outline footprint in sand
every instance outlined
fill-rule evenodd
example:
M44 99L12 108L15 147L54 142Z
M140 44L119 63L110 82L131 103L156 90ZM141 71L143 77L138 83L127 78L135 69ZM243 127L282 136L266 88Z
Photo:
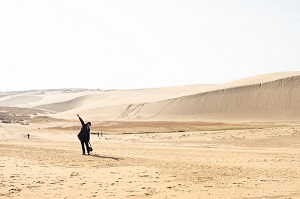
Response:
M77 172L72 172L70 175L70 177L79 176L79 173Z
M17 193L21 191L23 189L21 189L17 187L9 189L9 193Z

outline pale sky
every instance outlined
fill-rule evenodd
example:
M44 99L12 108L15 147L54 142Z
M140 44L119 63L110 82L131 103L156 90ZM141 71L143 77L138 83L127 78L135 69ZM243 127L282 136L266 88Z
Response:
M267 73L285 71L300 71L300 0L143 0L48 0L0 0L0 90L20 90L57 88L122 89L171 86L194 84L221 83L249 76Z

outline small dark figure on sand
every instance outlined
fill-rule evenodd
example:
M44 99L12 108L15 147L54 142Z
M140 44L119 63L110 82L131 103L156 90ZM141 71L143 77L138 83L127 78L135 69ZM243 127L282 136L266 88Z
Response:
M99 132L97 133L98 135L99 138Z
M103 134L101 130L101 137L103 137Z
M30 134L27 134L28 140L30 138Z
M86 149L89 156L90 154L89 148L90 134L90 128L91 124L92 123L88 122L85 124L84 122L78 114L77 115L82 125L82 127L80 133L79 132L78 137L81 143L82 149L82 155L85 155L85 149L84 144L86 147Z

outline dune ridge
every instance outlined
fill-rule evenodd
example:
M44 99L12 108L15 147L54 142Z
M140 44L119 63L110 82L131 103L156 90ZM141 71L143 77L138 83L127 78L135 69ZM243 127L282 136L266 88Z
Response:
M0 179L0 197L25 199L34 198L150 198L156 199L167 198L222 198L226 199L255 198L300 198L300 146L299 142L300 136L300 73L277 73L257 76L217 85L194 85L168 88L125 90L53 90L0 93ZM76 116L77 112L86 121L92 121L90 140L94 149L90 155L82 155L82 149L77 135L81 128L80 122Z
M195 85L164 88L126 90L98 90L74 89L70 91L61 90L37 91L29 93L23 92L16 95L2 94L7 96L0 98L0 106L7 106L30 107L56 112L51 116L63 119L72 119L77 112L88 115L91 120L219 120L233 120L237 121L244 120L264 121L281 120L295 120L300 118L300 95L298 94L300 90L300 72L283 72L281 73L265 74L233 81L224 84L208 85Z
M81 96L73 99L61 102L54 103L50 104L40 105L41 106L36 106L36 108L48 110L59 112L63 112L65 111L74 109L74 108L82 106L86 100L88 96Z
M127 108L119 117L129 119L140 118L165 119L163 118L190 119L208 119L225 117L224 119L260 119L268 117L270 119L289 119L288 116L295 115L300 112L300 76L293 76L269 82L223 89L205 92L194 95L152 103L135 105L131 104ZM276 113L281 115L272 115ZM131 107L141 107L139 108L133 108ZM221 113L220 116L216 114ZM208 115L211 114L212 118Z

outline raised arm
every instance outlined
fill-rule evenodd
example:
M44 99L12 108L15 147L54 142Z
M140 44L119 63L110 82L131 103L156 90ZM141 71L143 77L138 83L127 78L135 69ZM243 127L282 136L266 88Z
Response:
M78 113L77 115L83 127L83 125L85 125L84 121L82 119L79 115Z

